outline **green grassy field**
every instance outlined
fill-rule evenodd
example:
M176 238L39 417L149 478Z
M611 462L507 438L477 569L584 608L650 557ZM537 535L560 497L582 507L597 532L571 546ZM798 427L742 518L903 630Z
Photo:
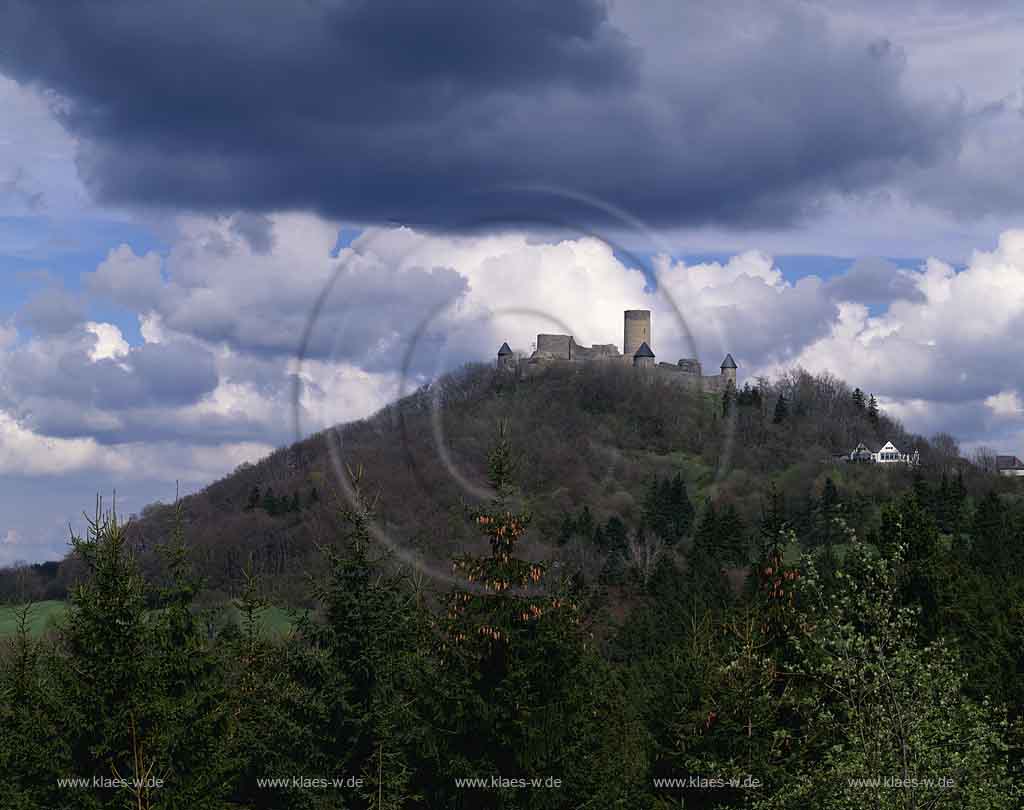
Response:
M35 603L30 607L29 624L30 634L37 638L67 614L68 602L52 600ZM258 612L258 619L264 633L272 637L282 637L288 634L294 625L293 618L289 611L283 608L272 606ZM16 634L18 625L15 606L0 606L0 639L8 638ZM229 605L222 609L219 619L220 624L241 624L241 615L235 606Z
M273 637L284 637L290 632L294 625L293 616L287 609L271 606L258 612L257 619L264 634ZM228 605L222 611L218 620L225 624L230 623L241 626L242 618L240 611L234 605Z
M39 637L47 627L59 620L67 613L67 602L53 600L35 603L31 606L29 617L29 627L32 637ZM4 638L14 635L18 628L16 612L18 607L12 606L0 606L0 638Z

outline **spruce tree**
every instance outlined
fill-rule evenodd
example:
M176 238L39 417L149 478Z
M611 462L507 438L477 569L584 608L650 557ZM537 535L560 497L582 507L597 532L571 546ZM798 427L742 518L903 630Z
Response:
M876 428L879 426L880 416L878 403L873 393L871 394L868 401L867 410L868 419L872 426Z
M87 788L79 799L89 798L100 806L110 802L151 802L158 799L160 791L154 784L144 785L149 778L167 779L173 766L158 738L167 731L159 726L153 691L153 639L146 617L147 603L146 585L139 571L124 527L114 509L105 512L98 498L95 516L87 519L87 535L71 535L73 552L86 568L86 578L73 589L68 616L60 637L60 652L67 662L60 681L61 708L67 725L60 731L76 769L110 779L142 780L143 784L115 789Z
M600 732L594 715L581 708L594 698L589 684L597 664L583 628L579 599L564 580L549 586L549 565L516 557L516 547L530 523L530 515L513 507L515 461L506 423L501 422L488 461L488 477L495 494L488 505L467 508L467 516L489 542L492 552L486 557L463 555L454 560L453 571L464 583L449 593L441 654L446 672L456 690L448 715L450 758L448 766L450 776L562 778L563 792L499 790L480 795L476 807L529 807L568 806L587 797L582 779L570 776L574 768L584 768L594 754L594 736ZM579 798L568 800L565 791Z
M948 476L944 468L941 475L935 503L935 513L937 521L941 530L945 532L950 532L952 523L952 492Z
M727 552L722 546L723 534L719 511L712 502L708 502L697 524L694 534L693 542L687 553L687 586L694 599L710 610L722 611L732 600L731 590L725 575L725 559Z
M978 503L971 529L971 542L970 561L979 570L994 576L1006 576L1012 567L1013 557L1006 509L998 494L993 489Z
M261 501L261 506L268 515L275 516L279 513L280 502L276 495L272 486L268 486L263 495Z
M398 810L421 800L426 781L416 752L430 748L428 718L423 715L423 698L434 669L427 657L427 625L408 572L396 559L392 551L373 539L369 528L378 498L366 494L363 468L346 469L350 481L348 502L338 506L338 536L334 544L321 546L328 574L315 590L323 612L322 624L305 617L299 624L300 636L326 656L318 690L325 724L317 735L329 771L361 777L360 801L352 801L351 792L343 798L353 806L385 810Z
M765 567L775 568L782 558L788 537L786 533L788 528L784 497L777 487L775 482L771 482L766 496L762 504L762 515L759 527L756 552L757 560L747 581L748 594L759 589L761 572Z
M774 424L780 424L788 418L789 410L787 401L784 395L781 393L776 401L772 420Z
M194 601L203 584L193 572L188 548L185 541L183 503L177 499L173 527L168 541L156 547L165 572L165 581L154 593L157 609L150 615L151 641L150 655L153 660L150 689L155 725L160 732L160 744L172 764L173 772L162 789L175 796L175 801L193 808L220 808L227 794L227 787L234 775L234 762L225 753L225 740L230 723L224 673L205 629L209 617L194 609Z
M66 666L66 661L56 662L44 643L32 637L30 626L35 606L27 601L14 610L15 634L2 642L5 649L0 649L0 807L16 810L34 810L39 807L60 807L67 801L67 794L58 789L57 779L73 772L74 768L62 736L64 719L52 686L54 669Z
M644 522L666 545L673 546L680 542L690 531L694 513L694 509L688 495L685 481L680 473L676 473L672 478L661 479L655 478L650 482L644 501Z
M831 515L834 515L835 511L840 507L841 501L838 489L831 477L826 477L823 489L821 502L824 510Z
M224 671L227 696L224 704L230 718L223 753L233 772L227 805L265 810L296 810L303 807L318 810L336 806L338 796L329 790L312 791L260 785L262 779L327 773L333 762L322 751L329 736L322 696L332 694L324 684L322 656L317 650L300 647L294 637L277 642L268 637L261 620L268 605L260 580L249 567L243 570L243 588L232 604L241 617L240 625L229 625L220 635L218 650Z
M625 525L619 516L612 516L605 525L604 534L607 556L600 575L601 582L605 585L622 585L625 579L626 565L626 560L628 553L628 533Z

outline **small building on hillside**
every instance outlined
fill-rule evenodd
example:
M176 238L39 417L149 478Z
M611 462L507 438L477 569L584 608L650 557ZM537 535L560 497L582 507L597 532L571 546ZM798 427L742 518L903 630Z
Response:
M883 446L874 449L863 442L859 443L855 449L846 457L847 461L855 463L880 463L884 464L899 463L917 466L920 462L919 452L915 450L911 453L901 452L891 441L887 441Z
M996 470L1000 475L1009 476L1024 476L1024 463L1016 455L996 455Z

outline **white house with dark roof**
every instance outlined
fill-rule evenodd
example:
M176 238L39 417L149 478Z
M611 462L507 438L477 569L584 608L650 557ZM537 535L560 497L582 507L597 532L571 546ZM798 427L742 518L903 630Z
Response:
M996 455L996 470L1000 475L1009 476L1024 476L1024 463L1016 455Z
M899 463L911 465L917 465L920 461L919 453L916 449L913 453L905 453L899 450L890 440L883 445L875 449L862 442L845 458L849 461L859 463L879 463L886 464Z

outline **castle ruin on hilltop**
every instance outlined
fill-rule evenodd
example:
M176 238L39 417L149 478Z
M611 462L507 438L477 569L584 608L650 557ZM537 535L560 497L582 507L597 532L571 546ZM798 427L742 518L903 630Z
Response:
M704 376L699 360L691 358L680 359L674 364L665 362L655 363L656 356L651 348L651 314L649 310L625 310L624 315L624 331L623 350L621 354L615 344L598 344L588 347L577 344L572 335L538 334L535 351L527 358L520 358L504 342L498 352L497 367L525 377L553 364L597 362L620 363L641 369L673 382L700 388L713 394L724 391L728 385L736 386L737 365L731 354L727 354L721 366L719 375Z

